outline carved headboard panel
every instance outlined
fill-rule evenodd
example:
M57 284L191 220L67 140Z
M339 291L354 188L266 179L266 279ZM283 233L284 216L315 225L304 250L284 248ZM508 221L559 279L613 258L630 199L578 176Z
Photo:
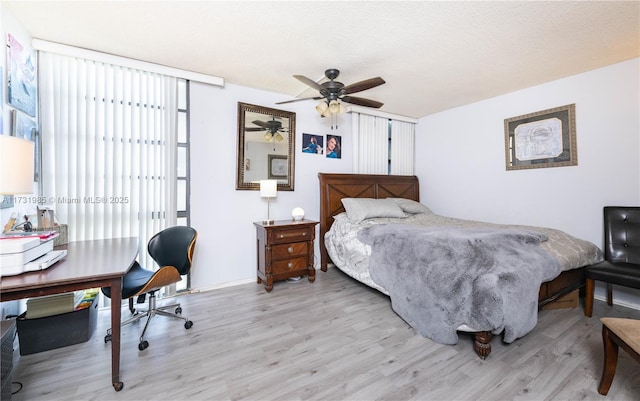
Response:
M321 270L326 271L329 260L324 241L324 235L330 228L333 222L333 216L345 211L341 202L342 198L376 198L381 199L394 197L399 198L405 198L419 201L419 185L417 176L370 175L362 174L333 174L319 173L320 193L320 240Z

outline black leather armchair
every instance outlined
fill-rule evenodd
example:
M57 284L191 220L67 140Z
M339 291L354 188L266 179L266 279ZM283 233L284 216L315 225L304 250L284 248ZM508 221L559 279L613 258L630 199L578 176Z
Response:
M146 317L147 319L145 326L140 336L139 349L141 351L147 348L149 344L144 338L145 333L152 317L160 315L184 320L184 328L189 329L194 324L188 318L180 316L182 309L179 304L173 304L160 307L156 306L156 299L155 292L168 285L181 281L181 276L189 273L191 267L193 254L197 237L197 231L191 227L177 226L168 228L158 233L148 241L148 253L160 267L157 271L146 270L136 262L123 278L122 299L129 299L129 308L133 316L122 323L123 326ZM143 303L147 294L149 298L149 308L145 311L136 311L133 305L133 298L138 296L138 303ZM102 288L102 292L110 298L110 288ZM111 328L105 337L105 343L111 340ZM166 311L175 308L175 314Z
M612 284L640 289L640 207L606 206L604 210L604 245L605 261L586 267L585 300L585 316L592 317L595 280L607 282L607 304L612 306Z

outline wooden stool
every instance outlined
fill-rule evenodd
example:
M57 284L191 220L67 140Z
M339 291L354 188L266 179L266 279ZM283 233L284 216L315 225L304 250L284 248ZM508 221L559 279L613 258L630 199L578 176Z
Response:
M619 346L623 349L637 361L640 363L640 320L633 319L604 317L600 319L603 325L602 332L604 352L604 361L602 375L598 390L601 395L606 395L610 389L616 370Z

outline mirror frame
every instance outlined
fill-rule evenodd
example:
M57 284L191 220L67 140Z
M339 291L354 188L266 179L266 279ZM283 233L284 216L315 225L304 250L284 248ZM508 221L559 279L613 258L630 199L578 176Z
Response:
M295 163L295 112L286 111L240 102L238 102L238 128L237 145L236 190L260 190L259 183L244 182L245 139L246 112L252 112L261 114L289 119L288 147L287 154L288 175L286 183L278 183L277 187L278 191L294 191Z

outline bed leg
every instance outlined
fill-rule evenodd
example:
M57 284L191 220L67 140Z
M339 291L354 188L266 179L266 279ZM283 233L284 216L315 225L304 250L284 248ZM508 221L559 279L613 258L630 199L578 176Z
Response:
M486 331L482 331L474 333L474 349L478 356L483 360L487 358L491 352L491 345L490 343L493 336L490 332Z

